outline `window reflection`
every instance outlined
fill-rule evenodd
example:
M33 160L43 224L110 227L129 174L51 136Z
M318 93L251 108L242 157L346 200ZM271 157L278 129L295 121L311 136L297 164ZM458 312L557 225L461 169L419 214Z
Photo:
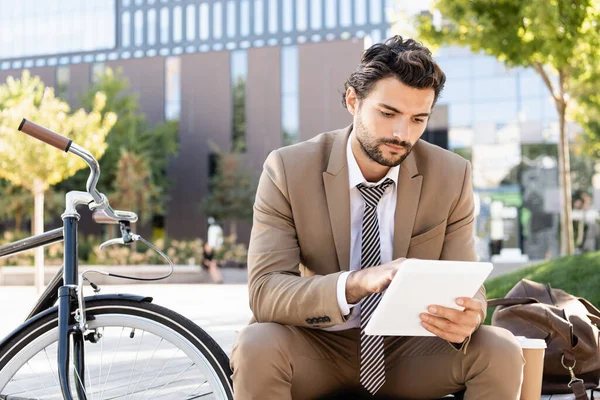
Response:
M0 0L0 55L0 59L23 57L41 55L67 53L114 48L116 44L116 22L117 18L115 0L88 0L36 1L32 11L32 2L8 0ZM70 23L65 23L66 18Z

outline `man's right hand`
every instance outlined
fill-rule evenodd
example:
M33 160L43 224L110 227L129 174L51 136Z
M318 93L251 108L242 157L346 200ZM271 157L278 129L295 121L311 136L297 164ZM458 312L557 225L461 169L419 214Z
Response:
M346 283L346 299L348 304L355 304L359 302L365 297L372 293L378 293L386 290L394 277L401 264L406 258L399 258L383 265L371 267L354 271L348 276Z

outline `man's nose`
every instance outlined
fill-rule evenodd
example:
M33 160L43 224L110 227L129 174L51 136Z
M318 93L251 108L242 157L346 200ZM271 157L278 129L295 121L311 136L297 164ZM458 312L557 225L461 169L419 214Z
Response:
M393 133L394 137L395 137L401 141L409 141L410 139L410 126L408 118L401 118L395 123L394 127L394 131Z

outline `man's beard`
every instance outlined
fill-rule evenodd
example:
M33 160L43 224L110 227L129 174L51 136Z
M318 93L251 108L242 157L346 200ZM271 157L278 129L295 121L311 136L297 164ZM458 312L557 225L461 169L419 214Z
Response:
M362 123L360 116L357 120L355 130L356 137L366 155L372 160L383 166L390 167L394 167L400 165L412 150L412 144L406 141L402 141L395 138L388 138L376 139L372 138L367 129ZM390 144L395 146L405 148L405 153L395 158L385 158L380 146L384 144Z

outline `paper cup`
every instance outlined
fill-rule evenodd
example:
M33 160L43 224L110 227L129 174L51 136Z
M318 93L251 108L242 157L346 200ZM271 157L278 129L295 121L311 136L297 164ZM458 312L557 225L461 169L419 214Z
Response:
M517 336L525 361L523 376L523 383L522 383L520 400L539 400L541 396L542 379L543 375L544 359L546 344L543 339L532 339L521 336Z

